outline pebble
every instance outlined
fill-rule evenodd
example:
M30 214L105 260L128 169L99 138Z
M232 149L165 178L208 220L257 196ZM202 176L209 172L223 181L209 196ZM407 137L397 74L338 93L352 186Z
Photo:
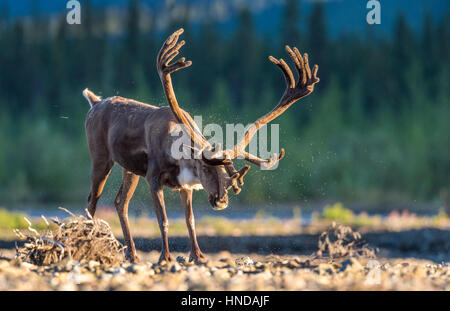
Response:
M133 264L129 266L126 269L127 272L136 273L134 274L139 273L144 271L148 269L147 268L145 265L139 264Z
M288 263L288 267L292 269L299 268L300 266L300 264L295 260L290 260Z
M100 266L100 263L96 261L92 261L92 260L88 262L88 266L91 271L95 271L95 267L96 268Z
M170 267L170 272L175 273L175 272L179 272L182 268L181 267L178 263L173 263Z
M339 271L342 272L348 270L359 270L363 268L363 267L358 260L354 258L349 258L351 259L345 259L347 260L343 261L341 265L342 265Z
M252 259L250 257L246 256L244 257L242 257L235 260L236 265L240 266L245 265L245 266L250 265L252 265L254 263Z
M235 261L230 258L226 258L228 259L225 259L225 264L226 262L227 266L232 267L236 267L237 265Z
M126 272L125 269L121 268L123 267L117 267L119 268L115 268L109 269L108 273L109 272L112 273L114 275L120 274L124 274Z

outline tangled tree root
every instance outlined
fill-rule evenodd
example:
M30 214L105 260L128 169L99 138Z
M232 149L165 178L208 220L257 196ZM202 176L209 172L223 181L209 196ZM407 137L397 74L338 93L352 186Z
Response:
M347 257L356 257L375 258L375 250L368 247L362 238L360 233L353 231L351 227L339 224L333 222L332 226L325 231L319 236L318 249L314 257L321 258L327 257L331 260Z
M25 234L16 229L14 231L19 238L25 242L23 247L19 248L16 245L16 257L24 261L37 265L47 265L59 262L64 259L83 260L93 260L105 264L114 264L123 262L124 258L124 248L120 242L115 238L108 223L98 218L94 219L86 212L88 216L77 216L65 209L59 208L69 213L72 217L60 222L57 218L51 220L59 227L55 230L46 230L43 234L39 234L32 226L31 222L26 219L29 224L28 230L30 231ZM43 217L47 224L47 220Z

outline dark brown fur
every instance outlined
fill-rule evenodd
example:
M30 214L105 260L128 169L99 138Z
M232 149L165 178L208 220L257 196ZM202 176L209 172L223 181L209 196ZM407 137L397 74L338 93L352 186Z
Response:
M92 160L91 177L92 185L89 201L88 211L91 215L95 214L96 206L112 167L115 162L123 168L123 181L115 201L115 205L122 225L125 240L128 247L127 255L131 261L137 260L134 244L129 228L127 217L128 204L138 184L139 176L145 178L150 186L155 210L163 238L163 249L161 260L171 260L167 240L167 230L168 222L165 210L162 187L166 186L180 191L187 219L188 228L191 235L192 245L191 260L205 260L197 244L193 224L192 201L192 190L183 188L179 183L177 177L180 172L180 161L182 166L191 166L194 171L201 170L204 165L200 160L176 160L170 156L170 148L173 141L176 137L172 137L170 133L178 123L169 107L157 107L120 97L113 97L97 102L93 101L93 105L87 115L86 124L87 139ZM223 167L209 167L211 174L199 179L212 197L228 201L226 193L230 185L221 188L219 179L227 179L229 175ZM86 91L88 97L92 97L92 93Z

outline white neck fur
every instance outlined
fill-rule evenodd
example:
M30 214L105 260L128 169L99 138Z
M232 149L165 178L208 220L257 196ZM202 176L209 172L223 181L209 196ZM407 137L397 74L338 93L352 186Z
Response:
M198 177L194 175L193 168L185 167L180 167L180 172L177 178L179 183L183 188L193 190L199 190L203 189L203 187Z

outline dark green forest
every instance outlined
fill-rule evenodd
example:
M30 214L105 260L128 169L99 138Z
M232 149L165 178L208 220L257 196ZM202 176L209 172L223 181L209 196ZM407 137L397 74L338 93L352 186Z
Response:
M385 37L377 36L372 26L368 26L364 36L343 35L333 38L328 36L323 4L315 4L311 14L305 15L296 1L287 1L276 36L260 34L255 28L252 13L244 8L240 11L236 28L229 34L223 34L213 19L193 28L184 16L172 20L163 34L151 26L143 30L139 25L143 19L151 21L154 13L142 10L138 1L131 0L121 35L109 33L108 26L111 22L104 10L92 8L87 1L83 8L81 25L67 25L64 13L56 20L37 13L29 19L9 19L5 9L0 15L0 204L85 202L90 186L89 172L90 160L84 130L84 119L89 107L81 93L85 87L104 97L116 95L132 98L154 105L166 105L155 64L156 55L167 34L181 27L185 29L183 55L194 62L190 68L176 73L174 85L181 106L193 115L203 115L203 123L250 123L276 105L285 88L281 72L267 60L269 55L288 59L283 45L297 46L301 52L309 53L311 64L318 63L320 81L313 94L297 103L274 122L280 124L280 146L286 148L286 156L275 171L261 171L255 167L247 174L245 188L236 199L241 203L296 202L339 200L346 202L430 202L438 200L440 191L450 188L450 13L440 20L434 20L424 11L422 31L414 32L405 18L399 13L392 35ZM120 184L119 172L115 172L109 182L116 191ZM149 197L145 183L141 181L137 197ZM299 19L308 19L307 28L299 28Z

